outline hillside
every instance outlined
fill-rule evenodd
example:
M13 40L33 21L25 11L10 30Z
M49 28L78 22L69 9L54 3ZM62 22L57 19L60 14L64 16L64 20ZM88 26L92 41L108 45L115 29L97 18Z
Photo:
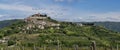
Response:
M15 19L13 20L8 20L0 21L0 28L2 28L10 25L19 20Z
M41 25L41 16L39 19L40 24L39 22L39 25L34 19L35 23L33 21L33 17L32 19L31 18L28 18L26 19L29 21L20 20L15 22L15 23L0 30L0 36L1 40L3 40L5 41L6 42L1 42L0 47L12 46L16 46L33 47L35 46L40 47L45 46L54 47L58 45L58 42L61 46L68 47L72 47L73 45L77 45L81 47L88 46L90 46L92 41L96 41L97 45L98 46L102 46L109 47L113 46L114 47L118 44L120 44L120 38L119 40L120 36L120 33L117 33L107 29L101 26L85 25L81 26L70 22L59 22L50 18L44 18L46 19L42 20L42 21L44 21ZM57 24L60 24L60 26L55 25ZM47 24L43 25L42 24L46 23ZM42 26L43 27L38 27L38 26ZM32 20L30 20L27 19L30 19L31 19ZM6 40L5 40L4 39L8 39ZM59 30L58 28L59 26ZM43 16L42 18L43 19Z

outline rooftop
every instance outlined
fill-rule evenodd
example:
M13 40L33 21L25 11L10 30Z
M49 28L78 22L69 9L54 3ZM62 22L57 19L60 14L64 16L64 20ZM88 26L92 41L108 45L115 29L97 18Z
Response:
M40 17L47 17L47 15L46 14L42 14L38 13L39 14L30 15L33 17L37 17L35 16Z

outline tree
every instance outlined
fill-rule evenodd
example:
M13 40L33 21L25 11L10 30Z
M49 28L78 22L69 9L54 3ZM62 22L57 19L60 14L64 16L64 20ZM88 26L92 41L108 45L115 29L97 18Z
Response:
M12 40L9 40L8 42L8 46L14 45L16 42Z

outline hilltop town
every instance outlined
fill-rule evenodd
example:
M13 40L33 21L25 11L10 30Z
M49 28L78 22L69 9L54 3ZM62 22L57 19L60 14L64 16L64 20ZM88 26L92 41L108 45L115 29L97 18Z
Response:
M51 28L59 29L60 24L58 23L52 22L48 20L52 19L49 17L48 18L46 14L44 15L43 15L39 13L37 14L35 14L30 16L26 18L25 17L25 22L27 22L28 23L27 28L28 29L38 27L40 29L44 29L48 27L53 27Z

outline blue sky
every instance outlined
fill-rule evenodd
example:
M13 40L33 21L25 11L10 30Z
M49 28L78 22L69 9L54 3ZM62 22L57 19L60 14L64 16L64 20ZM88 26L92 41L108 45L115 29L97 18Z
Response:
M39 12L40 13L45 13L47 14L52 18L57 20L66 21L80 22L85 21L89 22L98 21L111 21L120 22L120 0L0 0L0 20L18 19L22 19L27 17L31 15Z

